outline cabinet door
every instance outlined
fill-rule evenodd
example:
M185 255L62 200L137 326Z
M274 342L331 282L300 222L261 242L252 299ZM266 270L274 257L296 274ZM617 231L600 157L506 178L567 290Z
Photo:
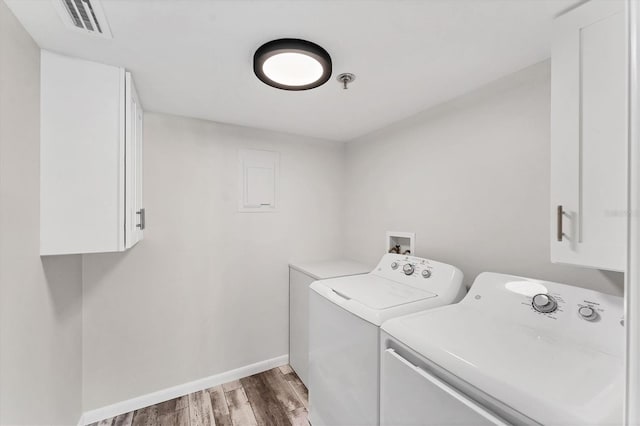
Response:
M40 254L51 255L123 251L125 245L124 176L124 136L123 103L125 88L125 74L123 69L80 59L67 57L43 50L41 60L40 213Z
M143 144L143 111L130 73L126 73L126 105L125 164L126 175L125 234L126 248L130 248L143 238L143 232L145 223L145 212L143 208L143 188L142 184Z
M560 17L554 23L552 54L551 170L551 261L617 271L624 270L626 247L626 191L627 127L627 53L625 9L623 0L593 0Z

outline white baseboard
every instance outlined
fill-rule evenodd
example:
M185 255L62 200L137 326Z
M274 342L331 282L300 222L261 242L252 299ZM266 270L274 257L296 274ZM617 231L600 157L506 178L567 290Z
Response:
M181 396L236 380L274 368L288 363L288 355L282 355L278 357L262 361L225 372L200 379L154 392L83 413L79 421L78 426L84 426L99 421L175 398Z

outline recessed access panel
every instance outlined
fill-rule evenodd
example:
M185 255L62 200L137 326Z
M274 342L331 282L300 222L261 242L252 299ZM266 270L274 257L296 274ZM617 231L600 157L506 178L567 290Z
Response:
M277 199L279 172L279 153L270 151L242 149L239 154L239 173L240 187L239 210L243 212L272 212L276 210L277 206Z

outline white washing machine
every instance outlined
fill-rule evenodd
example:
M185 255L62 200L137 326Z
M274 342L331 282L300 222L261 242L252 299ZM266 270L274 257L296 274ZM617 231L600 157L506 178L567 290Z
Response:
M380 325L390 318L456 302L464 296L466 290L462 283L463 274L456 267L430 260L404 255L386 254L375 269L368 274L318 281L311 284L309 314L309 377L310 421L313 426L329 425L336 426L377 425L379 421Z
M381 395L381 425L495 425L518 424L570 425L622 425L624 386L624 347L623 302L622 298L561 284L493 273L483 273L478 276L465 299L458 304L390 320L382 326Z

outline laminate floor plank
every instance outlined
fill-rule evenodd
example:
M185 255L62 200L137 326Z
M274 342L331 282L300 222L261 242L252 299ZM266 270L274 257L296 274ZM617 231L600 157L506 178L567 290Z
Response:
M158 421L157 404L152 406L146 407L135 411L133 415L132 426L157 426Z
M295 392L299 399L302 403L304 407L308 410L308 390L294 371L285 375L284 377L290 386Z
M175 408L178 409L188 409L189 407L189 400L188 395L184 395L175 399Z
M224 393L227 402L230 415L233 426L257 426L258 423L251 404L250 404L246 394L244 388L240 387Z
M214 426L216 425L209 393L206 391L198 391L188 395L189 401L189 408L190 426Z
M190 410L189 407L177 410L173 412L166 413L158 417L158 426L190 426L191 422L190 417Z
M229 382L222 385L223 389L224 392L228 392L242 387L242 385L240 382L240 380L236 380Z
M190 417L189 396L184 396L157 404L157 422L158 426L190 426Z
M208 389L207 391L211 400L211 404L213 411L215 422L217 426L232 426L232 422L229 410L224 391L222 386L218 386L213 388Z
M291 366L287 364L287 365L282 366L278 367L282 373L284 375L288 374L294 371Z
M188 408L189 404L189 400L188 396L184 396L169 400L156 404L157 410L159 416L172 412L181 410L185 408Z
M308 426L308 390L290 366L286 365L238 380L163 402L131 412L93 423L88 426L290 426Z
M306 408L302 407L292 411L288 413L289 419L291 422L292 426L310 426L308 419L308 413Z
M115 417L113 421L112 426L132 426L133 416L134 412L129 412Z
M253 410L259 426L289 426L291 423L287 415L287 411L281 404L275 394L274 390L270 385L264 373L247 377L240 380Z
M301 402L297 394L284 377L280 368L274 368L276 369L269 370L261 374L266 380L271 390L282 406L287 412L295 410L304 406Z

